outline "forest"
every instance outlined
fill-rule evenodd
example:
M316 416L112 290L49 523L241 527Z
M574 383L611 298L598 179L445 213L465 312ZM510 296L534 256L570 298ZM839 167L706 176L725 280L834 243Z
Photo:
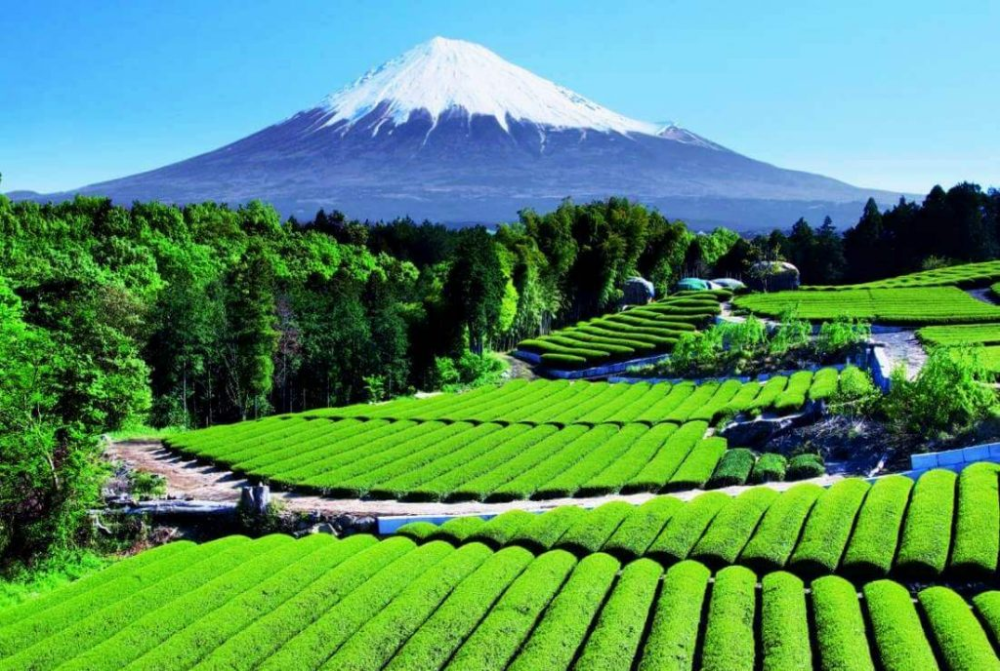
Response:
M81 197L59 204L16 203L0 195L0 378L0 541L22 559L87 531L86 510L98 498L105 473L99 459L99 436L137 423L191 428L319 407L380 400L421 390L454 388L497 377L505 365L492 354L548 329L616 309L624 280L636 274L651 279L660 295L684 275L742 275L754 260L785 258L800 266L805 284L877 279L937 265L992 258L1000 245L1000 193L964 183L946 192L936 187L922 204L903 202L883 213L871 202L857 224L840 235L829 220L816 230L801 220L790 231L745 238L725 229L696 234L683 223L621 198L585 204L568 202L544 215L525 209L514 224L454 230L425 221L361 222L321 210L311 222L283 221L274 208L256 201L236 208L208 202L180 207L156 203L116 206L106 199Z

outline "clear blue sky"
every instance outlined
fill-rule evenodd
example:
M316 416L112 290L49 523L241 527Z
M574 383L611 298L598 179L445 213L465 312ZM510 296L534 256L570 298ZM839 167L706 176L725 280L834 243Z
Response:
M629 116L652 121L673 120L738 152L785 167L814 171L864 186L923 193L936 183L949 186L963 179L1000 187L1000 1L880 0L828 2L824 8L784 1L722 2L507 0L500 2L310 0L197 1L103 0L99 2L1 0L0 5L0 189L62 190L153 168L221 146L308 107L376 65L437 34L482 43L505 58Z

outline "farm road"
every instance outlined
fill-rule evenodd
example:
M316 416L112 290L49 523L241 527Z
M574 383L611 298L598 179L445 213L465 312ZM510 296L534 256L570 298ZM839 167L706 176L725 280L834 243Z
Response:
M514 509L534 511L569 505L591 507L615 500L640 504L658 495L649 493L581 498L569 498L540 501L518 501L499 503L467 502L453 503L413 503L394 501L368 501L352 499L334 499L291 492L272 491L272 497L284 504L287 509L295 511L379 516L414 515L462 515L495 514ZM185 458L166 448L160 442L142 441L123 441L111 443L106 449L105 458L123 461L135 468L163 476L167 481L168 495L175 498L220 502L234 502L239 500L241 487L249 484L247 479L214 466ZM701 494L703 489L671 493L680 499L687 500ZM838 481L842 476L828 476L809 481L823 486ZM735 496L749 487L743 486L716 490ZM782 482L765 485L780 491L799 483Z

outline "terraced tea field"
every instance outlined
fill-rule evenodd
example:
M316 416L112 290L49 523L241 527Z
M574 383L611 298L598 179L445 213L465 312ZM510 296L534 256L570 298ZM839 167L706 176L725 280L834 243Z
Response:
M737 563L763 573L784 568L803 577L837 574L856 581L886 577L928 580L944 575L961 580L986 579L996 576L1000 551L1000 506L997 464L985 463L968 466L960 475L944 470L929 471L915 483L905 476L888 476L871 485L860 479L843 479L827 489L805 482L782 492L757 486L734 497L711 491L686 502L670 497L657 497L639 506L617 501L589 510L565 506L538 515L512 510L486 521L476 517L456 518L439 527L423 521L401 526L398 533L419 541L481 542L496 548L518 545L536 552L561 548L580 555L601 550L626 561L644 556L668 564L691 558L715 568Z
M841 316L885 324L907 325L958 324L992 322L1000 322L1000 307L975 299L957 287L895 288L868 289L852 287L839 290L823 291L791 291L741 296L734 300L735 306L763 316L778 317L791 310L798 318L814 321L832 321Z
M540 355L542 365L553 368L567 369L594 366L611 362L651 356L670 352L681 336L708 324L720 311L719 301L731 298L731 291L707 291L679 294L648 305L632 307L624 311L581 322L547 335L521 341L516 349Z
M623 491L659 491L701 487L711 479L727 449L726 440L705 436L710 425L720 417L769 410L792 413L810 400L822 400L837 390L837 372L828 369L773 378L765 383L726 382L635 385L579 382L519 381L466 393L306 412L180 434L164 441L173 449L270 482L339 497L427 501L539 499L607 494Z
M963 287L990 284L1000 280L1000 261L988 261L984 262L964 264L909 274L872 282L849 285L818 286L802 286L799 291L840 291L856 289L906 288L925 287L954 286Z
M976 349L976 354L987 369L995 373L1000 373L1000 324L974 324L976 325L926 327L917 331L917 335L927 348L940 347L972 347Z
M743 566L730 566L715 573L695 560L669 566L644 558L625 564L603 552L579 558L561 549L535 555L520 546L494 551L483 544L415 543L402 537L381 541L366 535L342 540L318 534L301 540L274 535L254 541L238 536L200 545L180 541L146 553L38 599L0 612L0 669L108 670L253 669L297 670L330 669L573 669L876 669L995 669L1000 665L990 639L1000 633L1000 592L981 592L969 602L945 586L922 589L914 602L905 586L886 580L865 584L861 601L853 584L833 575L812 581L808 593L802 580L786 571L759 576Z

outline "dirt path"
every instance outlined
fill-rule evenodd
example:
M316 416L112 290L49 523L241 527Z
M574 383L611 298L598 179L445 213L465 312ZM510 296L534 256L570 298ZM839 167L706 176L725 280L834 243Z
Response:
M986 288L972 289L967 289L966 293L976 299L991 305L997 305L997 300L995 300L995 295L990 287L984 287Z
M540 379L540 376L535 372L533 367L528 363L508 354L504 353L499 356L505 360L509 366L511 379L521 379L530 381Z
M923 367L927 359L927 355L914 330L903 330L898 332L873 334L872 338L875 342L882 343L888 356L891 360L894 366L900 362L906 365L908 378L912 379Z
M591 507L615 500L640 504L658 495L649 493L582 498L568 498L543 501L517 501L501 503L468 502L454 503L410 503L395 501L368 501L352 499L335 499L289 492L273 491L272 496L285 504L287 509L295 511L318 511L323 513L383 516L495 514L514 509L533 511L568 505ZM184 458L165 448L159 442L141 441L125 441L110 444L104 453L107 458L126 462L135 468L158 474L167 479L168 495L176 498L221 502L234 502L239 500L241 487L249 484L246 479L225 470ZM671 494L686 501L700 494L704 490L691 490ZM838 481L842 476L826 476L811 481L823 486ZM768 483L769 487L781 491L799 483ZM714 490L735 495L748 488L744 486Z

